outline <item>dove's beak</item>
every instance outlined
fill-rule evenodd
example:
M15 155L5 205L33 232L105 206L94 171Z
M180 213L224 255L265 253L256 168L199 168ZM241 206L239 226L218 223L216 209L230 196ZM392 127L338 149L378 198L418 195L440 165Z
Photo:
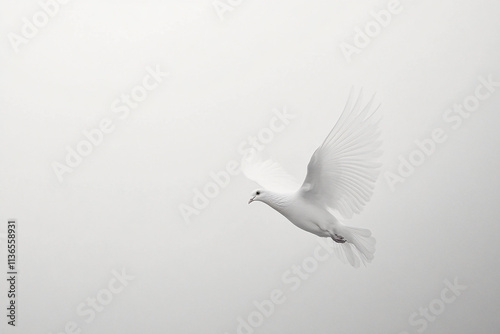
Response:
M255 196L251 198L248 202L248 204L252 203L254 201L255 197Z

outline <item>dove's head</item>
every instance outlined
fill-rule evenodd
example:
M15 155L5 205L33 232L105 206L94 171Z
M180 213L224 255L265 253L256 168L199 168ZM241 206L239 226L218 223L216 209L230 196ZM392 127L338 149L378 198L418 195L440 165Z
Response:
M253 191L251 195L251 197L248 203L249 204L253 202L254 201L262 201L264 196L265 196L265 191L261 189L256 189L258 190Z

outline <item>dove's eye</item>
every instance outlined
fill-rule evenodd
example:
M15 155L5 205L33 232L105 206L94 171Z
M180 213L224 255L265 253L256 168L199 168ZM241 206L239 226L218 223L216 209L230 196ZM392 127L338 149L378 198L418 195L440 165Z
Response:
M256 195L260 195L260 191L258 191L257 190Z

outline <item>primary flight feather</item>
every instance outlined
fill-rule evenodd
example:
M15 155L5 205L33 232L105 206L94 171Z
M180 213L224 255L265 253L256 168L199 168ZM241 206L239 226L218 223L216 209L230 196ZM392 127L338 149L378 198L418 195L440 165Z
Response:
M344 225L337 216L348 219L359 213L370 199L379 174L380 164L377 160L381 153L380 146L378 124L376 113L379 107L374 105L374 96L366 105L362 105L362 91L354 98L352 91L339 119L322 144L313 154L308 165L306 178L301 185L277 163L271 160L262 161L255 154L245 157L242 162L242 170L248 178L258 183L263 189L254 190L248 203L256 201L264 202L284 216L299 228L319 236L332 238L335 242L337 255L342 259L347 261L356 268L362 263L371 262L375 249L375 241L370 230Z

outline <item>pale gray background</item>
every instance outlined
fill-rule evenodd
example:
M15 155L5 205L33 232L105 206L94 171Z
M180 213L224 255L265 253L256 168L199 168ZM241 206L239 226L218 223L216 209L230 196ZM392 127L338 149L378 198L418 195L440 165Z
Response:
M500 89L454 132L441 119L444 110L475 91L478 75L500 77L500 2L492 0L402 1L404 9L349 65L338 48L341 41L351 41L355 25L362 27L370 20L369 11L386 8L387 1L245 1L221 21L209 1L74 1L68 4L16 55L7 40L8 32L19 32L23 17L38 11L37 1L2 2L0 6L1 25L0 80L0 172L1 234L9 217L17 218L20 225L20 262L19 333L59 333L68 321L76 321L85 333L236 333L237 316L245 317L254 309L252 301L266 299L274 288L286 290L287 300L255 333L417 333L408 323L408 316L439 296L444 279L457 279L469 287L425 332L430 333L492 333L499 330L499 201ZM384 171L395 171L400 153L407 156L415 147L414 140L425 138L435 126L446 129L449 139L403 184L399 184L393 193L381 177L371 202L352 224L370 228L377 239L376 259L368 267L356 270L331 258L293 293L281 280L282 273L311 254L317 243L315 236L301 231L263 204L246 205L251 192L256 186L240 175L188 226L179 214L178 205L191 202L193 189L209 182L209 172L223 169L229 160L241 158L235 150L240 142L269 124L273 108L285 107L298 117L269 146L269 153L301 179L310 156L336 121L352 85L376 93L383 106ZM116 122L116 130L60 185L50 165L65 158L65 145L74 145L82 139L81 132L111 114L110 103L142 80L146 67L158 64L172 75L126 120ZM77 305L107 286L112 270L124 268L136 278L88 325L75 312ZM1 280L1 304L5 306L5 280ZM5 261L5 242L1 240L2 269Z

